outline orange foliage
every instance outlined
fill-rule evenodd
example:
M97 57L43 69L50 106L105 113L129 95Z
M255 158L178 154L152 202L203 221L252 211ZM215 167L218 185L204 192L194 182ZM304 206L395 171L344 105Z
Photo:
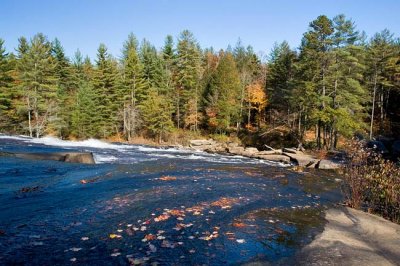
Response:
M258 81L251 84L246 87L247 92L247 96L246 101L250 104L251 108L257 110L258 113L262 112L262 110L266 107L268 102L266 93L265 92L263 85L261 82Z

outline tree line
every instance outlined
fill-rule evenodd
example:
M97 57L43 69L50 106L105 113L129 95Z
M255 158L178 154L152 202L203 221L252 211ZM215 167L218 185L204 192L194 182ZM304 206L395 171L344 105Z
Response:
M61 138L105 138L117 135L129 140L140 134L161 140L168 132L178 129L223 134L234 134L240 131L265 131L269 128L284 126L302 142L307 132L314 131L317 148L335 148L340 137L349 137L357 133L373 136L395 132L400 110L396 102L399 98L400 63L400 41L387 30L377 33L368 40L364 33L357 30L354 22L343 15L339 15L331 19L322 15L310 23L308 31L304 33L300 47L296 49L290 48L287 42L276 44L266 60L256 54L251 46L244 46L240 41L233 47L218 51L211 48L203 49L189 30L183 30L176 40L168 34L162 49L157 49L145 39L139 43L134 35L130 34L124 43L119 57L112 56L104 44L100 44L94 62L88 57L84 57L78 49L71 59L67 56L59 40L49 41L47 37L40 33L29 39L21 37L14 53L7 53L2 38L0 42L0 126L3 132L26 134L36 138L50 133Z

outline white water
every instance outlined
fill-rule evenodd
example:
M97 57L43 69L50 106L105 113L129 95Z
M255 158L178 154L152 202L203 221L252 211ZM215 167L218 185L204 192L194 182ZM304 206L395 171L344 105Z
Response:
M47 145L51 146L66 147L86 147L90 148L109 149L121 150L129 148L129 146L127 145L118 145L109 143L95 139L89 139L81 141L71 141L61 140L57 138L51 137L42 137L44 138L35 139L31 139L30 143L31 142L34 143Z
M6 139L19 140L27 143L36 144L66 148L85 148L93 152L96 163L133 163L141 161L155 160L165 158L191 160L202 161L216 163L231 163L236 164L240 163L257 164L266 164L280 166L285 166L284 164L256 159L252 159L240 156L231 156L215 154L210 154L205 152L186 149L149 147L147 146L122 144L114 144L95 139L89 139L81 141L72 141L62 140L54 137L32 138L25 136L16 136L0 135L0 139Z

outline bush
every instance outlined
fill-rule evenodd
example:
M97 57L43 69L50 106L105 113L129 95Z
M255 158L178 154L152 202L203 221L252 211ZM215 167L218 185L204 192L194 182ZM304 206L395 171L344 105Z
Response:
M381 155L372 150L365 147L364 143L357 141L353 141L347 149L348 157L347 164L344 170L344 176L345 182L343 189L346 199L346 203L353 208L367 210L367 211L381 215L385 218L395 222L400 223L400 167L391 161L383 159Z

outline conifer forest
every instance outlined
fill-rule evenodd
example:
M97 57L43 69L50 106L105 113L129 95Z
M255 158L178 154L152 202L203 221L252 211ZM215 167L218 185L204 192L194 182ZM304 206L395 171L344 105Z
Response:
M287 42L276 43L272 50L264 55L257 54L250 45L244 45L239 38L236 44L219 51L201 46L189 30L184 30L177 36L166 35L164 47L155 47L147 40L138 40L133 33L128 35L118 55L109 54L106 44L99 44L96 58L89 58L77 50L73 56L66 55L62 44L58 39L50 40L41 32L28 39L23 36L18 39L18 47L7 47L10 52L6 50L7 40L0 39L0 127L3 133L28 135L32 137L40 137L49 134L63 139L110 138L117 136L128 141L137 136L142 136L160 141L166 140L171 132L182 131L202 134L235 135L241 132L257 132L261 134L283 126L299 143L303 143L307 133L311 133L314 146L320 149L335 149L340 139L360 135L371 139L379 135L400 136L400 43L398 37L386 29L369 36L355 26L355 22L341 14L332 18L322 15L311 21L298 47L290 47Z

